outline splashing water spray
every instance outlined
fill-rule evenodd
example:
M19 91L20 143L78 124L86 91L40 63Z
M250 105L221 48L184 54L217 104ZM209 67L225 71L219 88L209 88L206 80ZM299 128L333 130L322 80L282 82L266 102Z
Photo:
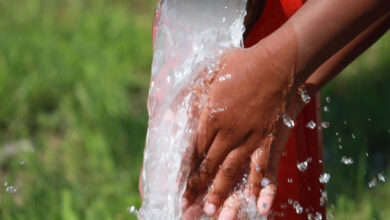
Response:
M219 66L217 59L232 48L243 48L244 19L246 14L246 0L163 0L158 3L155 16L153 37L154 41L154 53L148 103L149 122L142 175L143 204L138 213L138 218L143 220L160 219L180 219L182 214L181 207L181 201L189 173L188 161L185 156L190 154L194 148L194 141L196 136L199 111L205 104L208 91L208 80L214 76ZM225 80L230 80L227 76Z

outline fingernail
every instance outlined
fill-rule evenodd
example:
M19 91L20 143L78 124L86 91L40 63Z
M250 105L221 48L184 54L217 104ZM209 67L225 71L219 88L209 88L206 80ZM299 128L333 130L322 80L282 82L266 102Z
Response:
M215 214L216 209L215 205L209 203L209 204L206 205L204 209L204 212L209 216L211 216Z
M235 218L235 211L233 209L229 208L224 208L219 216L218 220L234 220Z
M185 198L183 198L181 204L182 210L185 210L187 208L188 204L188 200Z
M261 215L263 215L267 214L271 207L270 206L272 198L268 196L264 197L259 198L257 206L258 210Z

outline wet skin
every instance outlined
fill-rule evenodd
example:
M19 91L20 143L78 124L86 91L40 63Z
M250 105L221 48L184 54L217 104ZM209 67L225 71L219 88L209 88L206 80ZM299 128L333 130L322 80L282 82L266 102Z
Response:
M360 0L358 5L356 1L346 0L342 2L335 0L322 1L312 0L307 3L284 25L274 33L251 48L233 50L222 58L221 69L210 83L210 91L208 95L208 104L203 108L200 118L195 153L190 157L191 171L183 201L184 219L193 219L195 214L199 214L201 207L208 216L214 215L219 207L223 206L219 219L234 219L242 202L236 192L231 192L247 163L250 167L248 182L244 189L256 200L259 213L263 215L270 211L276 190L276 173L278 164L289 134L289 128L282 123L280 115L285 114L294 119L304 105L298 95L298 89L305 81L310 92L314 93L341 70L341 63L349 62L368 47L364 42L375 42L388 28L390 2L376 0ZM265 177L270 181L266 186L260 183ZM202 206L202 198L206 194L205 204ZM360 34L364 37L353 39Z

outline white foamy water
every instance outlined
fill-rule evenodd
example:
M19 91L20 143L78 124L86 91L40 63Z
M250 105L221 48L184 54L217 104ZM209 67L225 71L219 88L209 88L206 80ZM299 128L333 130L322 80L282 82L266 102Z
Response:
M246 12L246 0L162 0L157 7L154 25L155 30L154 37L154 53L152 69L152 77L148 100L149 122L146 145L144 153L144 165L142 174L143 188L143 204L138 213L138 218L143 220L166 219L180 219L182 214L181 207L181 200L186 184L189 172L188 163L184 158L185 153L189 153L193 150L197 127L199 111L205 104L205 98L208 92L207 79L212 78L218 65L217 58L230 49L242 47L242 37L244 30L243 22ZM227 75L218 80L228 80L231 78Z

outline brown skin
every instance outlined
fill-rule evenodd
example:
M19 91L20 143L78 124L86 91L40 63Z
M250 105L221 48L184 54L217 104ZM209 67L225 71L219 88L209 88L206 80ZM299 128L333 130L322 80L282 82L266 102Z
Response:
M240 202L234 195L226 198L235 184L243 166L251 160L247 189L257 200L259 214L267 214L270 210L276 189L276 169L289 134L289 129L280 121L280 114L285 113L294 119L303 105L297 97L298 87L304 82L311 82L310 92L315 92L339 71L344 64L340 64L343 59L349 62L360 53L369 46L356 49L357 45L362 45L365 40L355 39L356 45L346 45L366 29L384 16L387 26L390 2L383 0L330 0L326 1L312 0L304 5L289 21L271 35L253 47L247 49L233 50L222 59L223 67L211 83L207 106L203 109L200 117L196 149L191 164L193 165L184 197L186 201L185 208L207 192L204 209L207 215L213 215L219 206L224 205L221 215L230 219L237 214ZM261 188L260 182L264 176L272 182L267 187ZM374 42L386 30L382 25L382 32L367 38ZM232 79L222 81L218 78L229 73ZM211 188L207 191L207 185L214 179ZM261 149L261 155L256 153ZM329 58L339 51L335 56ZM327 60L325 64L319 68Z

